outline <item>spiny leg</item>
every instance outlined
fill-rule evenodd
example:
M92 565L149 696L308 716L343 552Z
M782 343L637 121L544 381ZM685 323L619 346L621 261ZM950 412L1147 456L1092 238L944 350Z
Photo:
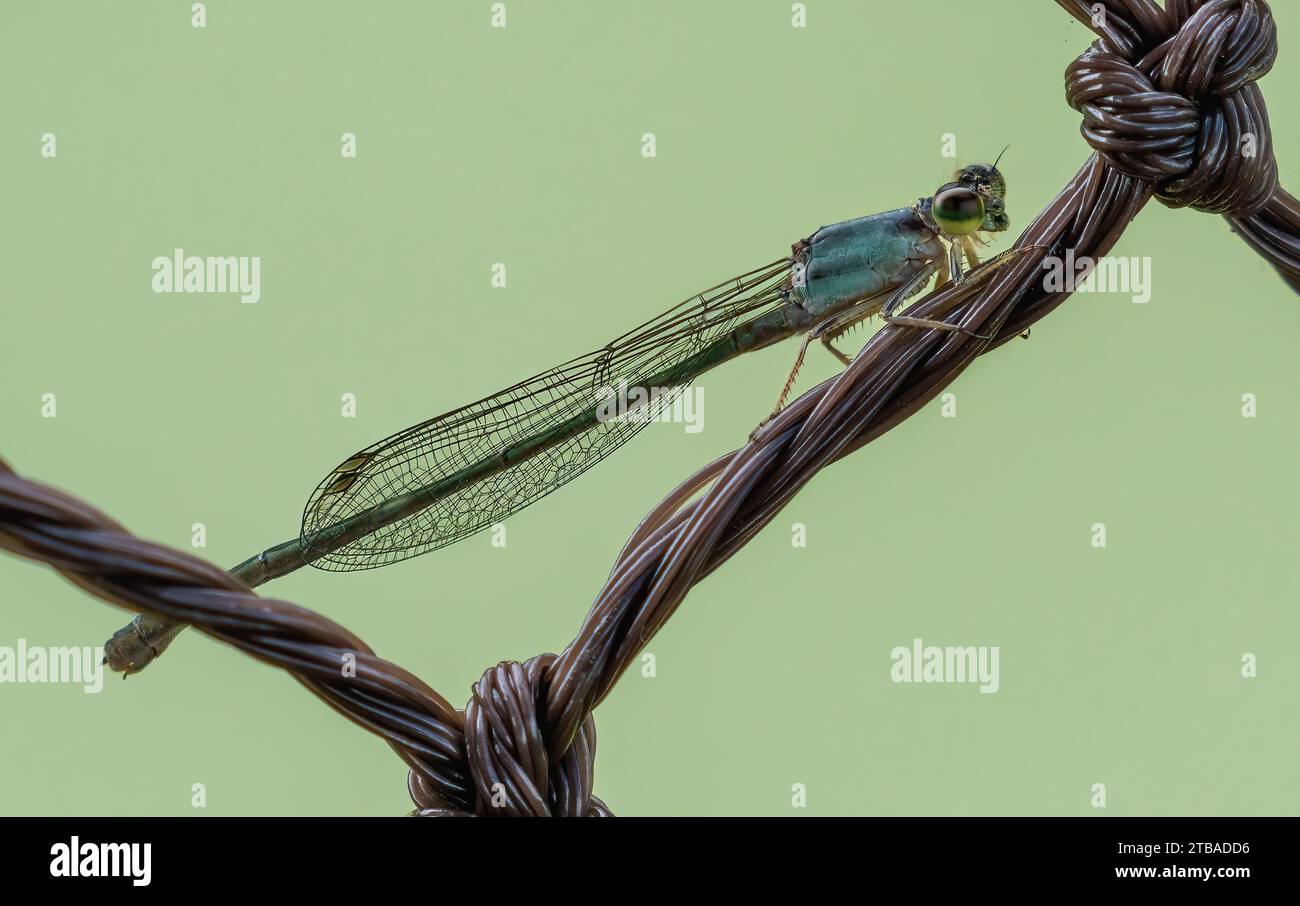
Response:
M804 361L808 345L813 338L811 332L807 332L803 337L793 366L781 391L777 401L771 413L754 429L754 434L775 417L784 407L787 399L793 387L799 371Z
M935 320L893 315L903 304L920 291L935 272L940 272L935 287L936 291L949 283L963 284L971 280L978 281L985 279L992 271L1020 253L1043 246L1032 245L1005 251L981 263L976 253L972 237L966 236L949 243L945 271L933 260L910 281L901 286L889 299L881 309L882 318L887 322L977 335L966 328ZM963 255L970 265L971 271L964 270L962 264Z
M823 331L820 338L823 346L846 367L852 362L852 358L844 353L834 346L833 342L843 336L850 330L861 322L866 320L878 312L878 306L872 305L845 323L837 326L832 330Z
M804 361L809 343L818 338L846 367L852 360L830 345L830 341L847 327L876 313L880 308L877 295L856 303L839 314L832 316L813 326L803 337L794 364L772 411L751 433L751 437L778 414L784 407ZM923 286L935 272L935 266L932 262L926 264L919 273L900 289L914 292Z
M830 344L845 329L875 313L878 307L873 297L858 303L847 310L814 326L802 339L796 359L771 414L751 432L751 438L783 409L804 361L809 343L814 339L820 339L829 351L847 366L852 360ZM890 323L955 332L963 332L978 338L987 339L966 328L934 320L893 315L898 308L924 288L940 267L933 259L893 293L879 311L883 319ZM968 250L956 243L950 243L946 273L941 273L936 289L950 281L959 283L985 279L992 271L1015 255L1039 246L1028 246L1003 252L980 265L973 249ZM962 272L961 259L964 250L974 261L978 271L973 273Z
M924 318L888 317L889 313L895 311L924 285L933 273L940 272L935 282L935 292L941 290L950 283L965 283L968 275L962 268L962 256L964 252L972 271L980 266L979 256L975 253L975 241L970 237L961 237L961 242L949 242L947 267L943 268L933 262L923 279L918 273L919 287L902 286L881 309L894 324L907 324L933 326L940 330L964 330L943 321L929 321ZM869 311L847 319L839 325L840 316L815 329L815 333L822 333L822 345L847 366L854 360L830 344L852 326L874 315L875 311ZM1004 257L1014 249L988 259L988 269L1004 263ZM856 308L851 308L843 315L852 316Z
M964 252L966 259L969 263L971 269L957 282L964 282L968 279L981 280L991 274L993 270L1007 263L1025 252L1036 250L1046 250L1050 246L1039 244L1029 244L1021 247L1009 249L999 253L982 262L978 258L976 251L974 237L963 237Z
M873 299L868 302L858 303L849 309L816 325L803 336L795 361L771 414L758 427L760 428L777 415L783 409L796 380L799 371L805 359L807 349L812 340L820 339L829 350L847 366L851 362L849 358L830 345L826 332L826 328L846 317L855 314L859 317L868 317L878 308Z
M833 337L824 335L820 339L823 346L839 361L846 367L851 363L852 359L847 355L836 348L833 344Z
M934 329L952 332L961 332L976 336L973 332L966 328L931 319L895 315L894 313L924 286L930 275L938 269L938 265L932 261L916 276L925 278L918 285L916 278L901 287L890 298L881 310L881 317L886 322L900 325ZM964 282L965 276L962 271L959 247L955 243L950 245L948 257L948 279L955 283Z
M966 248L966 243L952 242L949 248L948 263L953 282L958 284L975 283L986 279L996 269L1026 251L1041 247L1033 245L1007 250L994 256L981 264L973 248ZM896 296L886 304L882 312L882 319L889 323L967 333L977 339L991 339L975 333L966 328L930 319L896 316L892 313L907 299ZM963 272L961 265L962 253L974 263L970 272Z

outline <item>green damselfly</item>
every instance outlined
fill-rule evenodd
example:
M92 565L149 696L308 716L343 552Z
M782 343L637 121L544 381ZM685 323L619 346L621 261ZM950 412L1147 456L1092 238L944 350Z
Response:
M943 322L896 315L896 311L938 274L938 285L981 278L1013 250L981 264L976 253L988 234L1007 230L1006 183L994 162L959 169L952 181L910 206L826 226L793 245L791 254L704 291L602 347L471 404L416 425L358 451L327 473L305 506L300 535L241 563L230 572L253 587L309 564L335 572L375 568L444 547L503 520L570 481L610 454L651 420L652 412L706 371L740 355L801 334L804 340L775 408L783 406L810 342L817 340L846 365L850 360L832 342L857 324L876 314L893 323L946 331L963 329ZM154 659L184 626L143 613L106 643L107 663L125 673L137 672ZM601 418L615 387L621 403L643 398L641 417ZM637 414L636 404L612 407L626 414Z
M421 423L361 449L328 473L306 504L300 539L301 556L327 571L376 568L443 547L501 521L586 471L639 431L674 394L709 369L735 357L803 333L798 358L776 407L783 405L810 340L818 339L846 365L850 360L832 342L857 323L879 312L888 321L928 328L955 329L941 322L895 316L896 309L938 274L940 283L964 279L963 259L974 268L982 233L1006 230L1005 181L995 164L965 166L948 184L911 206L823 227L792 247L792 254L698 294L607 345L469 405ZM600 413L611 392L629 396L613 409L641 417L604 419Z

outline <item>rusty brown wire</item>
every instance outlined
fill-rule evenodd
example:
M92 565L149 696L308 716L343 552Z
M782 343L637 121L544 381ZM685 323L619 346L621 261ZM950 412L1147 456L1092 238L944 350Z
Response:
M1076 257L1104 257L1149 199L1224 215L1237 233L1300 292L1300 203L1279 187L1267 114L1256 82L1277 58L1276 28L1265 0L1170 0L1163 10L1151 0L1106 0L1102 17L1093 16L1093 0L1055 0L1100 37L1066 72L1066 99L1083 115L1082 134L1096 152L1016 241L1023 254L982 284L951 285L928 295L909 310L918 317L946 316L991 339L887 326L874 336L843 373L805 393L743 447L698 470L663 500L633 532L572 643L560 654L500 664L483 674L465 711L459 712L420 679L375 655L360 639L324 617L285 601L261 598L228 573L187 554L137 539L104 514L68 495L19 476L0 462L0 547L48 564L90 593L122 606L182 621L288 672L338 712L386 741L410 768L408 787L418 815L609 815L593 791L596 738L592 712L697 582L724 563L768 523L819 470L864 446L921 408L981 354L1016 337L1070 296L1047 290L1039 276L1044 258L1073 250Z

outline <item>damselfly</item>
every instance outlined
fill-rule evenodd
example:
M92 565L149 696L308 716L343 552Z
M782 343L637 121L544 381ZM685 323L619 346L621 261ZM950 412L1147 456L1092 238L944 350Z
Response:
M1006 184L995 163L966 166L946 185L911 206L827 226L793 245L792 254L700 293L605 346L474 403L401 431L348 457L325 476L306 504L300 536L270 548L230 570L251 588L308 564L339 571L375 568L443 547L507 518L591 468L648 423L654 411L706 370L745 353L802 333L798 355L773 412L783 407L810 342L817 340L846 365L850 360L832 343L853 326L877 313L892 323L944 330L963 329L944 322L896 315L898 308L938 274L938 284L979 280L1015 249L980 264L976 251L987 234L1007 230ZM106 663L125 674L136 673L155 659L185 626L143 612L105 643ZM601 418L609 410L623 417Z
M676 393L706 371L737 356L803 333L796 363L776 405L783 406L810 341L818 340L845 365L851 360L832 341L877 312L893 323L947 330L960 329L938 321L896 316L897 309L938 274L939 284L967 279L961 261L976 268L984 234L1006 230L1009 222L1005 209L1006 184L995 163L964 167L946 185L911 206L826 226L792 246L792 254L706 290L597 350L525 380L498 393L385 438L348 457L325 476L306 504L298 548L282 545L265 553L274 557L341 571L375 568L446 546L503 520L585 472L640 430ZM286 572L263 555L262 564L276 575ZM622 418L603 418L607 411L620 411Z

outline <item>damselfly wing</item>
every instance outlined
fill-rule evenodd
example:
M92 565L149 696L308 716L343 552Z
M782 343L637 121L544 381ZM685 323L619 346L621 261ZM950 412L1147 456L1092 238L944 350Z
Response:
M376 568L444 547L503 520L585 472L633 436L665 408L700 369L693 365L740 323L779 307L788 298L792 260L786 257L700 293L599 349L544 372L491 396L409 428L360 450L327 474L310 497L304 512L301 535L304 554L319 568L338 572ZM336 542L341 534L357 536L340 547L321 543L326 537Z

